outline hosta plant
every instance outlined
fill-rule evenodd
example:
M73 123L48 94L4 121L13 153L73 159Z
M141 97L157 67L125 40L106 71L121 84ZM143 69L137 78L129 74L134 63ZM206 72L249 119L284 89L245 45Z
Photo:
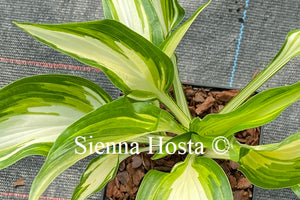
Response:
M41 75L24 78L8 85L0 90L0 169L5 168L27 155L46 155L46 161L32 184L29 199L37 200L51 182L60 174L78 161L94 153L98 154L90 163L83 174L79 184L74 190L72 199L76 200L83 199L100 190L115 176L119 163L130 155L144 151L151 153L157 150L152 159L157 159L173 153L188 154L183 162L177 163L170 173L151 170L147 173L143 180L137 196L138 200L187 199L205 199L226 200L233 199L230 185L225 173L213 159L229 159L239 163L239 169L253 184L263 188L275 189L280 188L292 188L299 197L300 190L300 131L278 143L266 145L252 146L240 144L233 135L238 131L263 125L273 120L287 107L300 99L300 82L291 85L266 90L249 99L249 96L278 71L292 58L300 54L300 30L295 30L288 33L285 43L272 62L217 114L210 114L203 118L191 118L183 92L176 63L177 58L174 52L178 44L192 23L199 14L211 1L202 6L188 19L183 24L184 10L176 0L103 0L103 8L107 19L82 23L52 24L14 23L20 28L41 42L90 66L101 69L115 86L122 90L125 95L114 101L106 92L97 85L85 79L67 75ZM173 87L175 98L170 97L169 88ZM169 111L162 110L158 104L163 104ZM174 133L175 137L171 137L166 132ZM140 143L149 144L140 148Z

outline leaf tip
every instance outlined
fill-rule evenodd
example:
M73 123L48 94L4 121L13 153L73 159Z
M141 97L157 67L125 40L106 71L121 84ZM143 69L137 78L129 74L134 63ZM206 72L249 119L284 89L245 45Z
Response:
M20 22L12 21L13 25L14 24L19 28L23 30L24 30L25 26L29 24L27 23Z
M19 22L13 21L11 22L17 26L20 26L18 25L22 23Z

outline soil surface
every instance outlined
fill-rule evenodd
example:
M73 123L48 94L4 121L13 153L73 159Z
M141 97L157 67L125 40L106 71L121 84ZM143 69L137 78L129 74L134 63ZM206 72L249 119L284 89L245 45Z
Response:
M185 156L174 154L175 155L170 155L158 160L151 160L152 155L141 153L141 154L132 156L121 162L116 177L111 181L108 184L106 192L106 197L111 200L134 200L141 182L146 173L151 169L159 170L165 172L170 172L172 168L176 163L184 160ZM210 113L218 113L224 106L227 103L240 91L238 90L226 90L222 91L209 88L205 88L195 89L190 86L184 86L184 90L190 111L193 117L201 117L201 118ZM238 166L236 162L224 160L216 160L218 164L222 167L229 179L233 194L235 200L247 200L252 199L252 192L253 186L245 177L242 173L237 170ZM260 132L260 128L253 128L235 134L238 141L244 144L253 145L258 145Z

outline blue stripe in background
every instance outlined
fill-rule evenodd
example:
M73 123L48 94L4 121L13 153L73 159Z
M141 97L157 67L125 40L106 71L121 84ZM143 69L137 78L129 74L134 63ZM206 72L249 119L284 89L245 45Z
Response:
M231 77L230 81L229 86L232 87L234 76L237 64L237 63L239 52L240 47L243 33L244 25L244 23L246 19L247 10L248 6L250 0L246 0L245 5L245 9L243 15L243 22L241 24L240 32L238 42L235 56L234 61L232 68Z

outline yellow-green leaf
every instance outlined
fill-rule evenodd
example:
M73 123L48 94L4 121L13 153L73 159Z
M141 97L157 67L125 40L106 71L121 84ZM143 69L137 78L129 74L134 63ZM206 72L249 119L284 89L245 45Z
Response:
M149 133L165 131L172 132L179 134L184 133L186 130L176 122L170 114L163 110L151 104L144 102L131 103L127 98L123 98L109 103L90 113L77 121L70 126L58 137L50 151L44 164L35 179L32 185L29 200L37 200L50 183L61 173L78 161L93 153L97 153L101 149L112 145L112 142L116 143L131 140ZM102 142L104 146L98 146L97 142Z
M299 199L300 197L300 184L293 186L292 189L294 193L298 196Z
M300 100L300 82L289 86L280 87L267 90L256 95L249 100L234 111L224 114L210 114L205 117L201 120L196 119L192 121L191 126L191 131L193 131L204 137L224 136L228 137L237 132L243 130L263 125L271 121L277 117L283 110L296 101Z
M191 25L203 9L204 9L208 6L211 1L212 0L209 0L206 4L198 8L194 14L186 21L173 32L160 46L160 47L164 53L168 55L170 57L172 56L176 48L183 37Z
M291 187L300 183L300 131L298 133L288 137L283 141L279 143L266 145L253 146L243 145L239 145L240 147L238 162L240 166L239 170L242 171L251 182L259 187L273 189L280 188Z
M1 89L0 90L0 165L0 169L7 167L25 156L34 155L41 155L46 156L53 143L61 132L70 125L77 120L88 113L111 101L111 97L101 88L97 85L85 79L78 77L66 75L40 75L21 79Z
M238 108L241 104L245 102L250 95L252 94L262 85L281 69L283 68L283 66L296 56L300 55L300 29L290 31L287 35L285 42L277 54L268 66L260 73L236 96L219 112L223 114L230 112Z
M15 23L22 29L30 34L38 40L50 46L55 49L75 58L80 61L88 65L102 69L111 81L114 84L132 98L143 100L158 98L167 92L172 83L174 71L172 61L162 52L155 46L144 38L117 21L110 20L97 21L78 23L46 25L27 23Z
M125 0L102 0L103 6L104 11L106 18L115 20L120 22L158 46L165 40L173 28L179 24L182 19L184 15L184 11L180 5L178 4L177 0Z
M137 195L137 200L189 200L193 199L210 200L214 199L221 200L232 200L233 198L229 182L224 172L218 164L211 159L203 157L197 157L193 155L188 155L184 162L178 163L172 169L171 173L167 173L151 170L145 176Z
M101 155L100 155L92 160L89 164L82 176L80 182L80 183L75 189L73 193L72 199L75 200L83 200L87 199L90 195L102 189L115 175L118 169L119 163L119 155L117 154L105 154Z

